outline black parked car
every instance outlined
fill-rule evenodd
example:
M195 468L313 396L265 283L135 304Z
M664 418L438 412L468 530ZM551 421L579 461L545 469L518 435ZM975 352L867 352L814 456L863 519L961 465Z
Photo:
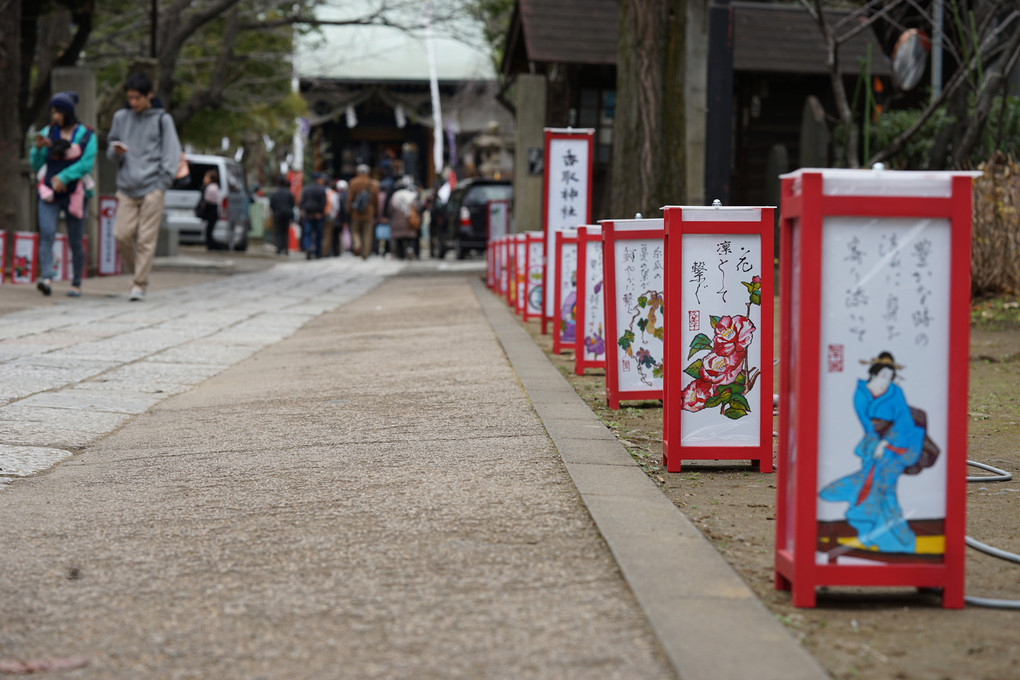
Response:
M477 178L458 181L445 208L445 222L431 233L431 252L434 257L442 258L450 249L456 252L458 259L462 259L472 250L484 252L487 242L488 200L511 200L513 191L511 181Z

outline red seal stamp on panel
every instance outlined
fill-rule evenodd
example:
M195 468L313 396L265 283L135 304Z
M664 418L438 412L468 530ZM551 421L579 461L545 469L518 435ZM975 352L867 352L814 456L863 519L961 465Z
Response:
M828 372L843 372L844 368L844 345L838 344L828 345L827 356L827 360Z
M700 310L688 310L689 326L689 331L700 331Z

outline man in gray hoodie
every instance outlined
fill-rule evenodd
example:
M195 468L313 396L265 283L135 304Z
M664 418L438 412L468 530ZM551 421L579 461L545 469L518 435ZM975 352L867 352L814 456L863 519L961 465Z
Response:
M144 73L134 73L126 79L125 90L128 107L115 112L108 138L107 157L117 163L117 194L118 204L114 228L114 236L127 269L134 272L130 300L143 300L163 217L164 192L171 186L180 162L181 147L173 119L163 108L159 99L153 97L153 84Z

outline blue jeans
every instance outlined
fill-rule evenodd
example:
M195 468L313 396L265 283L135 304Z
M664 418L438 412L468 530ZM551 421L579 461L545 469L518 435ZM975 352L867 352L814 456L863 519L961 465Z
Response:
M309 218L305 219L302 232L302 244L303 250L307 253L314 253L315 258L321 258L322 252L322 240L323 234L324 218ZM313 239L314 241L314 252L313 249Z
M66 217L68 240L72 256L72 267L73 271L72 286L77 287L81 286L85 260L83 241L84 213L82 218L76 218L67 211L70 196L66 194L56 194L52 203L38 200L38 216L40 236L39 243L39 279L52 279L52 263L53 248L59 215L63 211Z

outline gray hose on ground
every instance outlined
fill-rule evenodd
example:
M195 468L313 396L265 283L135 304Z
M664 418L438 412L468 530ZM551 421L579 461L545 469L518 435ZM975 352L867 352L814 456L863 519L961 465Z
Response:
M968 460L967 465L980 468L993 473L993 475L977 476L967 476L967 482L1010 481L1012 478L1012 473L976 461ZM1013 600L965 596L964 600L966 604L975 606L1004 609L1020 610L1020 600ZM967 546L994 557L1020 564L1020 556L988 545L966 535L965 540Z
M976 540L969 536L965 536L965 540L967 545L974 549L997 558L1020 564L1020 555L1002 550Z
M976 461L968 460L967 464L971 466L980 468L995 474L984 476L969 476L965 479L969 482L1012 481L1012 474L1004 470L982 463Z

